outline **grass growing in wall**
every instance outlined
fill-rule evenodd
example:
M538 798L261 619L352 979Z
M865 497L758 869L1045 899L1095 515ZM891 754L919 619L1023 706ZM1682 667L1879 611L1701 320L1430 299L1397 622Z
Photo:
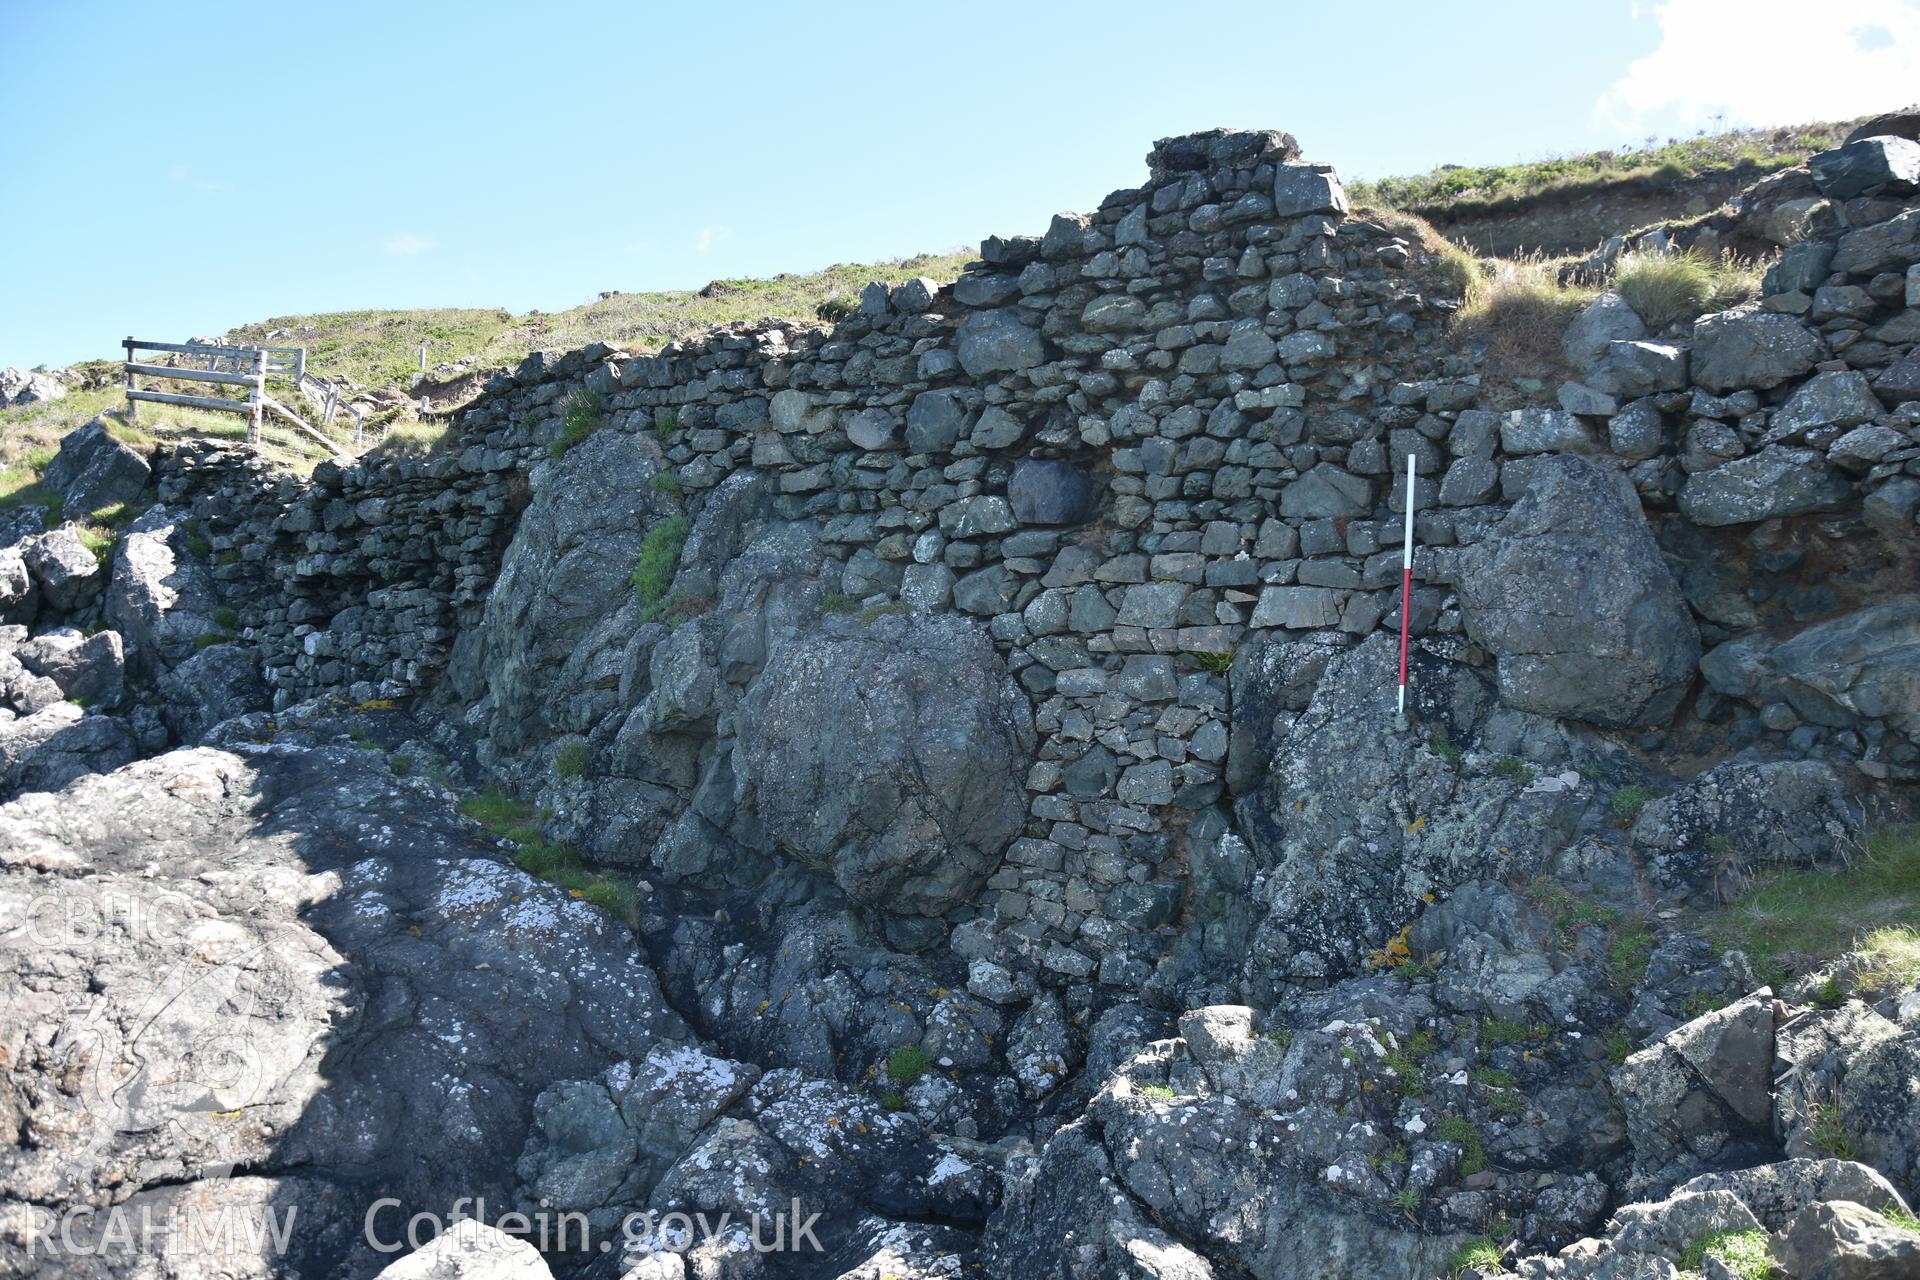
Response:
M587 742L572 741L564 744L556 751L553 761L553 769L555 776L564 780L585 777L590 769L592 754Z
M78 526L77 533L81 542L94 556L100 566L105 567L110 563L118 535L113 529L88 524Z
M638 562L630 577L630 582L640 603L648 608L648 620L652 619L671 586L685 542L691 528L691 522L686 516L674 516L660 522L649 530L643 541Z
M1447 238L1423 218L1418 215L1383 206L1364 210L1366 214L1389 230L1412 242L1432 258L1432 270L1444 283L1443 295L1463 298L1484 278L1485 268L1469 249Z
M451 437L451 423L447 421L408 421L392 423L382 439L380 450L384 455L421 458L430 456L440 451Z
M606 425L604 402L599 392L586 388L577 388L568 396L563 410L561 435L549 447L550 456L557 459L583 440Z
M1463 1117L1450 1114L1442 1117L1437 1134L1441 1140L1456 1143L1462 1147L1462 1155L1459 1172L1464 1177L1484 1171L1488 1166L1483 1139L1477 1128Z
M1729 257L1711 258L1691 250L1675 253L1631 253L1622 256L1614 268L1612 286L1656 334L1674 323L1733 306L1753 295L1759 285L1761 270L1753 261Z
M1651 788L1636 784L1632 784L1615 789L1609 797L1609 807L1614 816L1624 826L1631 826L1647 803L1654 799L1656 794Z
M1561 272L1570 260L1531 255L1518 258L1489 260L1467 291L1454 331L1463 338L1486 338L1500 353L1535 364L1556 365L1563 359L1562 339L1568 323L1600 292L1597 287L1561 282Z

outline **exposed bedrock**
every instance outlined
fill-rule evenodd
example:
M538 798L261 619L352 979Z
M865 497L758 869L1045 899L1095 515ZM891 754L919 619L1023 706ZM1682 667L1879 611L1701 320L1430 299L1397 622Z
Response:
M735 750L736 804L770 846L827 875L857 903L892 912L934 916L971 900L1025 820L1024 778L1034 745L1030 708L978 626L962 620L892 617L849 635L799 635L784 645L748 690L740 710Z

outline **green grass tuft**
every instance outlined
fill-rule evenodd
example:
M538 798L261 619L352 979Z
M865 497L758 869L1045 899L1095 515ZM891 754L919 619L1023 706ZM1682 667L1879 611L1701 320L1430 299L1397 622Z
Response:
M1852 1133L1847 1129L1837 1097L1814 1103L1810 1106L1808 1141L1818 1152L1835 1159L1851 1161L1858 1157L1858 1145Z
M1464 1177L1484 1171L1488 1165L1483 1139L1479 1131L1469 1120L1457 1115L1449 1114L1442 1117L1438 1129L1438 1136L1441 1140L1456 1143L1462 1147L1460 1174Z
M1920 1234L1920 1216L1896 1206L1889 1206L1879 1214L1897 1228L1911 1233Z
M1609 807L1614 816L1624 825L1631 825L1648 802L1655 798L1656 794L1650 787L1635 784L1617 788L1609 797Z
M652 492L663 494L680 494L682 490L682 481L677 473L669 472L659 472L652 476L649 482L649 486Z
M1600 291L1595 287L1561 282L1561 269L1567 261L1534 255L1489 261L1483 274L1469 289L1455 323L1455 333L1467 339L1487 338L1493 351L1543 368L1557 369L1565 362L1561 343L1568 324Z
M1630 991L1644 979L1654 945L1653 936L1645 924L1637 921L1624 924L1617 928L1609 944L1608 953L1609 970L1615 981L1624 989Z
M643 605L652 606L659 604L671 586L686 539L691 529L691 522L686 516L674 516L660 522L650 529L643 541L639 560L630 579L637 598Z
M1680 1265L1684 1272L1698 1272L1708 1257L1712 1257L1742 1280L1767 1280L1776 1273L1769 1251L1769 1236L1764 1230L1718 1232L1690 1244L1683 1252Z
M596 391L585 388L576 388L567 398L563 411L561 435L549 447L550 454L555 460L607 424L602 396Z
M1760 272L1753 262L1723 257L1714 260L1691 250L1677 253L1632 253L1622 256L1614 270L1612 286L1655 334L1675 323L1732 306L1751 296L1758 289Z
M1858 991L1902 990L1920 981L1920 933L1911 922L1920 918L1920 827L1893 827L1870 834L1864 851L1847 865L1762 871L1729 903L1700 914L1691 925L1724 948L1744 951L1762 979L1778 987L1792 976L1847 957L1835 982Z
M1500 776L1512 779L1524 786L1531 783L1537 775L1535 768L1528 763L1515 757L1507 756L1496 762L1493 767L1493 772Z
M1503 1272L1501 1247L1492 1239L1482 1239L1463 1246L1453 1254L1448 1264L1448 1275L1457 1276L1470 1269L1485 1272Z
M911 1086L919 1081L926 1073L930 1064L926 1053L917 1045L904 1045L892 1051L887 1060L886 1071L889 1078L902 1086Z
M592 753L588 743L576 740L565 743L556 751L553 762L553 770L556 777L563 779L574 779L586 776L591 765Z

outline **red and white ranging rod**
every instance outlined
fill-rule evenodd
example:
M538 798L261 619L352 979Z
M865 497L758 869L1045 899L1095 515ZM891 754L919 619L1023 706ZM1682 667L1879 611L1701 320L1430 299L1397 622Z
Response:
M1404 518L1402 605L1401 610L1398 690L1398 713L1404 717L1408 678L1408 657L1410 632L1414 526L1414 504L1416 480L1414 455L1410 452L1407 458L1407 475Z

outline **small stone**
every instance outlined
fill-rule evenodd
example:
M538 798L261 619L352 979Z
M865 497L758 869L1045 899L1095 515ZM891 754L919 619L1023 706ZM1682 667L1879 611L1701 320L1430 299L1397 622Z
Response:
M1315 213L1346 214L1348 206L1344 191L1332 167L1328 165L1302 162L1289 162L1276 165L1273 194L1275 216L1289 218Z
M1511 455L1584 450L1591 446L1591 439L1586 428L1566 410L1533 407L1509 412L1501 419L1500 428L1501 449Z

